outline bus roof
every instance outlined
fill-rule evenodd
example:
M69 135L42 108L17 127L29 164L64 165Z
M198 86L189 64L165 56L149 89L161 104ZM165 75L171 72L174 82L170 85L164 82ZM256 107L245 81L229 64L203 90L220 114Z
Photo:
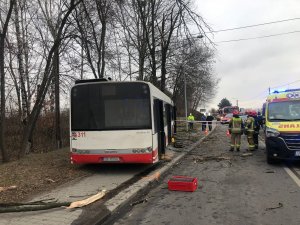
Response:
M160 90L155 86L152 83L143 81L113 81L105 79L89 79L87 80L79 80L75 81L75 85L73 86L81 85L85 85L99 83L111 84L124 83L143 83L149 86L150 91L151 95L168 103L172 105L173 105L173 102L170 97Z

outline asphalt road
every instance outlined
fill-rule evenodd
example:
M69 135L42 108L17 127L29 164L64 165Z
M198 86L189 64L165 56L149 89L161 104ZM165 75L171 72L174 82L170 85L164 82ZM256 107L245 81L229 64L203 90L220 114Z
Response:
M185 225L200 224L211 225L215 224L230 225L260 225L280 225L300 225L300 168L299 164L287 165L284 163L276 165L270 165L266 164L264 146L261 141L259 150L255 151L252 156L242 156L246 153L247 146L245 136L242 140L241 152L229 152L229 139L226 135L227 125L220 125L216 129L203 143L188 154L163 178L157 183L159 184L139 199L147 199L146 202L132 206L129 205L120 211L109 224L119 225L122 224L140 224L155 225L160 224ZM199 182L198 189L194 192L169 191L167 188L167 180L174 175L184 175L198 178ZM224 157L220 160L208 159L207 161L202 159L207 156ZM288 170L288 166L292 168Z

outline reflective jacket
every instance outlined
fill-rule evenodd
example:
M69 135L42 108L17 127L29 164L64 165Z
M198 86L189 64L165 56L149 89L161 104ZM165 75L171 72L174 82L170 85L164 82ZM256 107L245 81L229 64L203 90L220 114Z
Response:
M230 120L229 125L229 131L233 134L241 134L242 132L242 130L244 126L243 127L243 123L242 119L238 116L235 116Z
M254 118L250 116L250 117L247 118L246 122L246 126L247 132L251 134L252 133L254 133L255 125L255 120Z
M189 115L187 119L190 121L194 121L194 116L193 115Z

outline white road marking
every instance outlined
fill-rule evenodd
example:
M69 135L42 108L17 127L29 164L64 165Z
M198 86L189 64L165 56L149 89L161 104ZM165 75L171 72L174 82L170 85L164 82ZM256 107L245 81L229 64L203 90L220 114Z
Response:
M300 187L300 180L296 174L295 176L295 174L290 168L286 167L284 167L285 170L290 177L294 180L296 184Z

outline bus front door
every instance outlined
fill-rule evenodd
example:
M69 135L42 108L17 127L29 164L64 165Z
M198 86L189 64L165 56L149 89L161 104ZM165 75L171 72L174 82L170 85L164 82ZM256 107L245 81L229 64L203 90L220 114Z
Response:
M158 135L157 134L158 140L158 154L160 158L165 154L165 145L166 145L164 128L163 109L163 101L159 100L160 99L155 99L154 102L154 121L155 129Z

